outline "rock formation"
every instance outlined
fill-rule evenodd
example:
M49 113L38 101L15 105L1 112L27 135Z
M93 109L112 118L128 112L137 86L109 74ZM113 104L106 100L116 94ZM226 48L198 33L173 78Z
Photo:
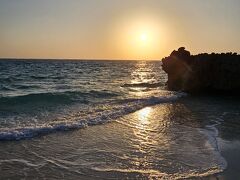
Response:
M177 52L174 50L169 57L163 58L162 63L163 70L168 74L168 80L167 85L169 90L191 92L189 93L212 92L237 92L240 88L240 55L237 55L237 53L207 54L191 55L189 51L186 51L184 47L180 47Z

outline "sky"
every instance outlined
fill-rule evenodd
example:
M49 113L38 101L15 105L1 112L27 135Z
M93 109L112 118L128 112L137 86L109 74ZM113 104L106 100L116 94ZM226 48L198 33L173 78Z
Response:
M240 19L240 0L0 0L0 58L40 58L63 59L113 59L130 60L134 59L157 60L169 55L173 50L183 46L190 50L192 54L207 52L236 52L240 53Z

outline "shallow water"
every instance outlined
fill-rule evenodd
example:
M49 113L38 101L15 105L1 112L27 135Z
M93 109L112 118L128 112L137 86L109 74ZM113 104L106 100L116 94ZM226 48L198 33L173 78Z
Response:
M59 62L55 61L39 62L18 61L14 62L1 61L0 70L1 87L0 104L0 166L1 178L24 178L31 179L35 178L84 179L138 178L147 179L175 179L199 177L204 177L224 171L227 167L227 162L221 154L218 138L226 139L229 137L226 128L232 128L231 131L236 131L237 122L240 110L239 101L230 97L223 98L215 97L194 97L178 92L165 91L166 75L161 69L161 62L117 62L105 61L93 62L87 61Z

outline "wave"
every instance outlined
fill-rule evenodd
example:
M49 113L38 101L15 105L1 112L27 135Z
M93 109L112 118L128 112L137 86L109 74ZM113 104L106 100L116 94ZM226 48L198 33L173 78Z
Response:
M0 91L9 91L14 90L12 89L8 86L0 85Z
M122 85L122 87L142 87L151 88L155 88L160 87L164 85L162 82L157 82L159 83L140 83L126 84Z
M35 85L28 85L20 84L22 85L18 84L10 84L6 85L2 84L0 86L0 91L4 91L3 92L7 91L11 91L15 92L13 91L24 90L30 90L39 88L39 86Z
M177 180L188 179L203 179L215 174L222 172L224 170L221 166L219 167L213 167L201 172L194 171L179 173L168 174L163 172L157 171L159 170L149 169L144 170L138 169L123 169L105 168L96 168L98 167L91 168L94 170L98 172L111 172L116 174L119 173L134 173L146 175L152 179L173 179Z
M111 112L107 111L100 114L99 116L95 117L90 117L85 119L81 119L81 118L72 122L65 121L65 122L50 123L32 127L13 128L3 129L0 130L0 141L13 140L18 140L35 137L36 136L48 134L54 132L61 131L65 131L83 128L89 126L98 125L106 123L121 117L130 113L132 113L143 108L147 106L152 106L158 104L172 102L186 95L185 93L177 93L177 94L169 96L161 97L151 97L143 99L131 99L120 105L112 111Z
M52 103L66 103L77 102L83 100L87 97L99 98L114 97L118 95L116 93L101 91L91 91L87 92L75 91L66 91L64 92L42 93L34 94L30 94L18 96L14 96L2 97L0 99L0 105L16 105L26 103L39 103L43 102Z
M20 78L14 77L0 77L0 83L10 83L20 80Z
M38 80L45 79L49 77L47 76L43 76L35 75L31 75L30 78Z
M27 85L21 84L23 85L17 84L11 86L14 87L12 88L19 90L23 90L32 89L36 89L40 87L36 85Z

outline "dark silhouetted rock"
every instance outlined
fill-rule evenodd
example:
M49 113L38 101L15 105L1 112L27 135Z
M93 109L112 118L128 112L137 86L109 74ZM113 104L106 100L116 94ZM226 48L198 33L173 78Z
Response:
M174 50L169 57L166 57L162 59L163 64L162 66L164 71L168 74L168 80L167 85L169 90L191 92L189 93L210 92L237 92L240 88L240 56L235 53L228 53L214 54L216 53L208 54L207 53L196 55L191 55L189 51L186 51L184 47L180 47L177 52Z

